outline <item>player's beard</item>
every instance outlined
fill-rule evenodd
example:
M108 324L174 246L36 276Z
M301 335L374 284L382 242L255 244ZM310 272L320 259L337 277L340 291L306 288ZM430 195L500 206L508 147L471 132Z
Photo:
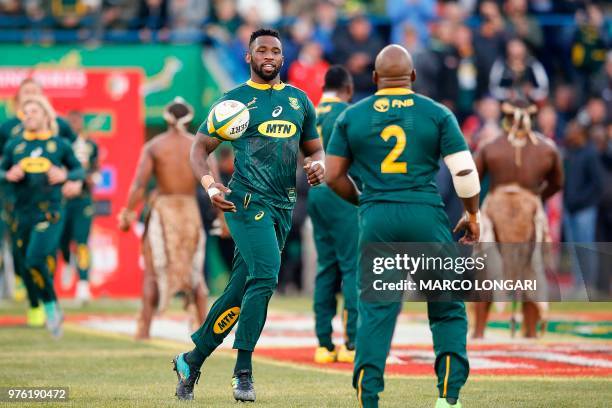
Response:
M265 63L260 64L259 67L252 59L251 63L251 67L253 71L254 72L262 79L265 81L270 81L276 78L280 72L281 66L280 64L276 66L274 70L270 73L266 74L263 70L263 65L265 65Z

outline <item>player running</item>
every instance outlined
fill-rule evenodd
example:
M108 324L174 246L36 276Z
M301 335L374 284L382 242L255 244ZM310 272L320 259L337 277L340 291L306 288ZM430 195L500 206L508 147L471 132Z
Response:
M61 248L64 260L68 263L72 261L78 272L79 277L76 290L76 299L81 302L87 302L90 298L90 294L88 278L91 265L91 253L88 243L94 212L92 195L95 182L94 180L98 173L98 147L83 128L83 117L80 112L74 111L67 116L72 128L79 136L72 145L76 156L86 173L86 179L81 192L78 196L68 199L66 206L66 216L63 234L61 240ZM76 253L72 253L71 246L73 242L76 247Z
M63 316L58 304L53 285L52 272L49 267L48 258L57 252L62 231L64 214L64 199L62 193L62 185L68 180L78 182L84 179L85 174L70 145L66 140L57 136L57 127L55 113L49 103L44 97L30 97L23 102L22 107L24 118L24 131L22 136L14 137L5 147L0 169L0 179L13 183L15 199L14 219L13 223L15 238L17 259L23 262L23 277L37 290L37 298L42 299L46 315L47 327L54 337L61 337Z
M353 363L355 353L354 348L357 317L357 290L356 281L358 237L358 220L357 207L340 199L327 185L322 184L311 189L308 195L308 213L312 221L318 268L315 280L314 297L315 328L320 347L316 349L314 361L318 363L344 362ZM347 107L353 93L353 82L350 74L343 66L335 65L326 72L323 96L317 108L317 124L324 148L327 147L336 119ZM344 329L345 343L336 349L332 340L332 321L337 311L337 303L336 294L341 287L344 303L342 316Z
M144 199L146 188L151 177L155 176L157 184L154 196L149 202L151 209L147 219L142 249L145 262L145 269L143 287L143 306L138 321L136 339L148 339L151 322L156 308L161 312L165 311L170 301L175 294L181 291L185 294L187 311L192 303L196 306L195 319L200 325L204 320L206 313L207 291L203 273L205 240L196 198L197 181L194 176L189 163L189 154L194 137L185 129L193 117L193 109L181 98L177 98L165 108L164 117L168 125L168 131L157 136L144 145L129 193L126 206L119 214L119 228L126 232L136 217L135 207Z
M283 61L282 45L277 31L262 28L252 33L245 59L250 66L250 80L225 94L220 100L237 100L249 107L250 121L244 135L232 142L235 154L235 169L229 188L216 181L210 174L206 159L223 141L217 134L209 135L207 121L201 126L192 150L192 167L210 196L214 206L226 212L226 221L236 245L230 280L223 293L212 307L204 324L191 336L196 346L191 352L178 354L173 361L178 377L176 393L179 399L192 399L194 385L199 377L202 364L230 332L235 323L239 320L233 347L238 350L232 383L234 398L239 401L254 401L256 396L253 384L251 357L265 323L268 303L277 285L282 250L291 225L291 215L296 199L296 178L297 156L300 148L306 157L304 166L311 186L322 182L324 172L322 147L317 134L315 109L304 92L280 81L279 74Z
M7 120L0 125L0 157L5 146L11 139L22 135L24 130L24 124L23 102L30 97L44 96L43 90L40 84L31 78L26 78L20 84L15 97L15 108L16 116ZM44 311L36 297L37 290L30 284L27 278L23 281L26 289L30 306L27 313L27 325L35 327L42 326L46 323ZM0 222L10 227L13 223L14 196L11 183L0 183L0 204L3 216ZM22 262L18 258L18 250L12 228L7 228L11 243L14 271L15 269L17 288L23 272ZM56 117L55 122L58 130L56 135L66 139L71 143L76 140L76 136L66 121L60 117ZM55 266L55 254L49 256L50 265ZM79 187L72 183L67 183L69 189Z
M338 119L328 146L326 183L341 197L353 204L359 204L360 218L360 246L375 242L452 242L450 225L434 180L439 167L438 160L441 155L451 171L455 188L466 209L465 216L455 228L467 230L461 242L470 243L478 241L479 235L478 213L479 181L475 166L455 118L449 110L428 98L413 92L411 88L416 76L410 54L399 45L391 45L384 48L376 58L373 78L378 88L377 93L348 108ZM396 321L402 306L401 302L369 302L361 300L358 304L359 322L356 340L356 354L353 382L359 400L363 407L377 407L380 392L384 389L383 375ZM468 377L469 366L466 351L467 321L463 302L428 302L428 313L436 357L434 367L438 377L439 398L435 407L459 406L459 392ZM364 191L361 195L347 173L350 166L360 176Z

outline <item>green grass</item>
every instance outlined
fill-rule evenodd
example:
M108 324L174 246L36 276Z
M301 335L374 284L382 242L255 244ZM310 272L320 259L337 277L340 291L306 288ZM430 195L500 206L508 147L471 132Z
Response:
M120 300L103 298L94 301L82 307L68 301L61 301L66 314L94 313L99 314L133 314L138 312L140 305L140 300ZM301 313L312 313L312 297L306 296L284 296L276 295L271 298L270 311ZM556 302L550 304L552 312L562 312L566 313L579 312L608 312L612 315L612 302ZM20 315L24 314L27 306L25 302L17 303L5 300L0 300L0 315ZM426 307L425 303L407 302L403 306L403 311L408 313L413 312L426 313ZM181 312L183 302L179 299L173 299L168 312ZM210 306L215 298L209 298Z
M90 407L186 407L174 400L175 375L171 370L170 359L185 346L167 342L140 343L119 336L99 335L68 327L63 340L53 341L43 329L0 328L0 386L70 386L70 402L44 405ZM500 406L505 407L606 407L611 397L611 381L607 379L513 379L506 377L472 377L461 395L465 408ZM299 407L357 407L355 395L350 385L350 374L277 364L255 358L254 366L258 399L257 406L278 408ZM200 383L196 388L197 407L237 407L231 396L230 380L234 359L230 352L218 352L205 363ZM386 390L382 397L383 407L433 407L436 395L433 378L411 378L389 377L386 382ZM29 404L17 404L22 408Z
M44 329L0 328L0 386L70 386L70 402L44 405L90 407L186 407L174 400L175 375L171 370L170 360L177 353L188 347L176 343L161 341L141 343L116 335L101 335L68 326L62 341L53 341ZM461 394L465 408L484 407L606 407L612 397L612 381L608 378L548 378L526 379L507 377L488 377L476 376L471 378ZM258 359L256 354L255 365L256 388L258 393L257 406L278 408L295 407L358 407L351 383L350 373L300 367ZM237 407L231 396L230 381L234 360L232 352L221 351L206 362L200 382L196 389L197 406L210 407ZM381 407L433 407L437 395L433 377L390 377L386 378L386 389L381 400ZM81 308L68 302L63 303L67 314L89 313L134 315L139 310L139 302L101 299ZM273 311L306 313L311 311L311 299L307 297L290 297L274 296L269 307ZM612 311L612 303L553 303L552 311ZM0 302L0 315L23 315L26 307L25 303ZM403 309L408 312L425 312L424 304L406 303ZM170 312L180 312L182 302L173 301ZM41 405L19 403L20 407Z

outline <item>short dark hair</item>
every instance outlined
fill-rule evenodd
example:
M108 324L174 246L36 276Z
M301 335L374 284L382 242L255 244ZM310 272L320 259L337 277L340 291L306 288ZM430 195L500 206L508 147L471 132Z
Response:
M341 65L332 65L328 70L325 75L324 84L324 90L338 90L348 85L352 82L352 78L350 72L346 68Z
M259 37L266 36L271 36L276 38L280 40L280 35L278 31L273 29L265 28L261 28L251 33L251 34L249 42L249 48L255 40Z
M167 109L169 113L177 119L177 120L190 114L190 112L189 108L185 104L177 102L175 102L170 105L169 105Z

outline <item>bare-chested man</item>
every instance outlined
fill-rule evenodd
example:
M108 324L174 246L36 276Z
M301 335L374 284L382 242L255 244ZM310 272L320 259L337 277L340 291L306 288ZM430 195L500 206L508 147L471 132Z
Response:
M173 296L180 291L186 295L186 307L195 302L196 314L195 325L200 325L205 320L207 292L203 274L204 246L204 236L196 199L196 187L198 183L191 170L189 156L194 137L184 129L193 117L193 109L181 98L177 98L165 108L164 118L168 124L168 130L149 141L143 147L134 179L130 189L126 207L119 213L119 227L126 232L136 217L136 206L144 200L147 186L151 177L155 175L156 189L148 201L150 209L147 219L143 243L143 253L145 261L145 270L143 286L143 305L135 338L142 339L148 338L152 317L156 309L161 312L165 310Z
M490 177L490 191L482 207L482 227L481 242L515 243L548 242L547 220L542 204L562 188L563 182L562 162L558 151L553 141L531 130L531 117L537 110L535 106L523 101L512 102L506 102L502 105L504 133L483 147L475 159L481 181L487 173ZM511 245L500 247L504 276L508 276L514 272L510 270L530 265L534 252L531 245ZM537 325L542 316L540 307L544 305L533 302L523 302L524 337L535 337L537 333ZM475 305L475 324L473 338L483 338L491 302L482 302ZM516 259L523 259L526 261L517 267Z

